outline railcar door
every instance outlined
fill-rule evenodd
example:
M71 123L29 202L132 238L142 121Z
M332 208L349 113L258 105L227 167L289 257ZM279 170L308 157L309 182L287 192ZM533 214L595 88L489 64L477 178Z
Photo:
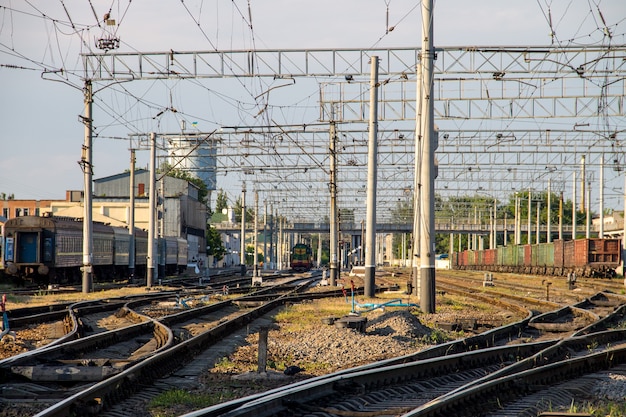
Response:
M18 234L17 244L18 246L16 256L16 263L38 263L38 232L22 232Z

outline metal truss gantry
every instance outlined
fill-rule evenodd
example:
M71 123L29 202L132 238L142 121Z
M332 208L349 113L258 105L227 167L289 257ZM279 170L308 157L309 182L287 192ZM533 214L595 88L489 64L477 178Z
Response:
M379 222L391 221L400 206L409 205L413 195L415 148L416 69L421 51L415 48L374 49L280 50L83 54L85 78L100 83L134 80L176 79L207 79L213 83L226 78L263 77L275 80L303 78L312 79L319 85L319 113L305 125L286 120L271 126L225 126L208 140L217 148L217 177L236 174L260 191L264 200L278 206L282 214L296 221L318 221L329 214L329 124L332 118L338 129L338 207L351 212L357 220L365 216L365 188L367 172L367 116L369 112L369 58L376 55L380 60L378 195L377 200ZM626 86L626 45L607 47L436 47L435 75L435 116L439 131L436 193L443 195L465 195L480 191L502 199L519 190L545 190L549 179L554 189L566 189L579 168L581 158L586 157L587 179L598 181L600 166L608 167L608 179L621 176L626 164L623 147Z

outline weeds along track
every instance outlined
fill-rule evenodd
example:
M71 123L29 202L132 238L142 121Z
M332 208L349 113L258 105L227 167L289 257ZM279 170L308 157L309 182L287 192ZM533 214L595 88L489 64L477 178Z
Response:
M477 287L493 287L519 295L524 294L538 298L544 298L548 296L550 300L562 303L570 303L577 299L581 300L599 292L604 292L625 295L626 289L623 279L599 278L575 278L570 282L566 277L532 276L509 273L489 273L473 271L458 271L442 270L437 272L437 281L456 282L460 285L463 283Z

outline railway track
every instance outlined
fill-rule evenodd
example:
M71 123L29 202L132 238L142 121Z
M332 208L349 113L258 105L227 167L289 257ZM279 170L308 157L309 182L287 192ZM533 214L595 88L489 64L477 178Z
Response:
M2 387L3 397L14 401L43 403L45 398L50 408L40 411L40 415L90 415L101 409L110 407L139 388L138 382L147 383L176 369L213 344L288 300L300 300L297 294L307 289L316 278L305 280L299 278L293 279L301 282L288 290L285 285L263 288L251 295L173 313L166 308L154 309L155 305L164 304L171 307L171 297L148 302L144 300L127 303L122 309L126 315L136 315L141 317L141 323L40 349L4 361L4 380L10 381ZM55 361L54 369L44 369L51 361ZM117 358L115 352L126 352L124 358ZM91 365L77 371L72 371L80 365ZM126 347L139 344L140 348L132 350ZM90 379L91 384L85 386L82 382ZM80 371L89 376L80 377ZM321 293L313 296L321 297L325 295ZM105 368L115 370L106 373ZM47 377L56 381L45 381ZM331 295L342 294L335 291ZM22 375L16 383L17 375ZM102 353L98 358L92 356Z
M249 294L253 289L257 294L269 290L265 288L251 288L249 279L234 276L229 270L213 281L212 286L199 285L196 279L174 279L172 283L167 283L167 288L178 287L179 289L168 291L159 291L157 287L154 292L147 292L143 294L77 302L56 303L51 305L13 309L7 312L10 333L6 337L15 343L0 343L0 368L3 359L37 349L87 336L93 333L111 330L136 323L137 317L132 315L122 315L114 316L110 313L123 308L128 303L132 302L134 306L149 304L155 301L162 303L161 299L176 297L172 304L199 297L207 297L222 293L226 289L230 289L230 294ZM273 278L283 278L278 273ZM275 286L276 292L280 288Z
M4 358L0 362L0 369L6 362L15 360L14 356L18 353L21 357L30 355L30 351L60 344L96 333L137 323L137 317L129 316L120 316L114 321L109 321L107 326L103 326L103 319L132 302L139 305L175 295L167 292L125 297L68 303L62 303L46 306L17 309L8 312L10 333L5 338L14 340L14 343L3 343L0 352Z
M606 309L605 297L599 296L599 306L589 301L570 308L588 312L589 317L598 316L591 322L577 320L578 314L568 314L568 306L542 315L532 315L519 322L465 339L438 346L406 357L380 362L318 378L186 414L185 417L236 416L343 416L347 415L464 416L484 415L489 407L521 395L527 385L546 386L546 377L554 381L570 378L577 374L564 371L569 367L584 370L586 360L591 362L587 372L613 367L626 362L626 330L599 330L624 326L625 305L610 312ZM515 384L520 386L515 395L505 396ZM546 326L551 320L560 327ZM562 327L566 325L570 331L565 335ZM468 401L477 406L468 408ZM592 310L605 314L601 317ZM508 416L521 414L503 413Z
M448 271L438 272L438 281L448 279L470 283L477 287L491 287L500 288L513 293L531 295L536 298L546 298L559 303L573 302L600 292L624 294L626 289L623 280L606 278L579 278L570 284L565 277L534 276L526 280L515 280L510 278L514 275L508 273L487 273L472 271ZM488 274L491 281L487 281Z
M373 404L372 398L387 398L383 403L394 404L394 391L411 391L407 376L396 376L403 368L432 369L432 374L422 375L421 380L426 382L420 394L413 394L420 399L403 405L401 400L393 410L405 413L423 407L431 400L455 395L487 375L499 375L503 369L515 369L515 365L540 353L547 355L548 349L559 345L561 340L578 337L585 342L578 342L580 355L586 354L590 347L614 346L622 341L618 338L605 342L577 332L597 333L616 326L613 313L624 301L614 294L600 293L575 305L565 306L541 300L532 303L522 297L505 298L498 294L478 293L475 288L442 284L444 291L476 298L508 310L523 319L511 325L503 326L463 339L435 346L412 355L388 360L304 381L295 385L215 406L213 410L198 411L198 416L221 415L227 413L253 413L231 415L294 415L297 404L304 404L298 412L302 413L323 408L346 407L342 401ZM177 341L176 345L150 356L146 359L99 383L66 389L65 394L71 396L40 412L38 416L87 415L120 416L132 415L139 403L165 390L185 386L186 381L206 371L208 355L225 340L237 337L236 330L247 327L258 332L258 326L268 325L262 318L265 313L288 301L298 302L313 295L295 295L312 283L308 281L302 283L299 290L289 291L289 286L276 286L282 294L282 302L264 290L237 300L229 300L221 306L224 310L221 317L206 306L187 311L160 311L154 306L171 304L171 300L163 302L138 303L132 309L158 321L171 330ZM278 409L266 414L248 408L258 402L263 411L270 397L288 408ZM227 308L236 315L241 306L257 313L243 317L228 316ZM328 398L314 394L309 402L308 389L318 392L332 391L333 404ZM367 374L381 369L383 382L364 382L351 376L358 375L368 381L374 381L379 377ZM341 296L341 291L318 293L316 297ZM294 401L284 396L283 391L296 388ZM306 388L307 384L318 383L322 385L330 382L325 388ZM390 393L380 394L380 387L385 387ZM556 352L573 351L569 346ZM559 359L559 353L553 353L554 362ZM327 387L339 387L339 394ZM232 305L236 302L241 304L236 310ZM450 381L451 372L457 380Z

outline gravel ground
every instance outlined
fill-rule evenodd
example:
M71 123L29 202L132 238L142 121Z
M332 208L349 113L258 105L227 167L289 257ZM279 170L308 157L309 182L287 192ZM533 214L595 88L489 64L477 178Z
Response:
M200 395L209 395L227 400L257 393L305 379L381 360L414 353L434 344L464 336L463 333L443 331L435 327L430 327L422 322L453 322L458 318L472 317L478 320L492 320L501 313L492 311L482 311L468 306L460 312L451 306L442 306L436 314L422 315L414 308L394 308L372 311L362 316L367 318L367 325L364 332L353 329L323 324L321 318L309 328L293 330L289 323L276 323L268 333L267 373L258 374L258 332L247 335L246 343L229 355L228 359L210 369L199 378L197 386L190 391ZM180 415L195 408L182 405L166 409L159 408L144 412L136 417L158 417ZM283 371L290 366L296 366L302 370L294 375L286 376ZM502 320L513 319L505 312Z
M436 314L421 314L418 309L411 307L381 309L362 314L368 319L364 332L325 324L321 319L329 316L321 311L314 321L300 328L278 320L271 328L268 337L267 370L265 374L258 374L258 333L251 330L239 348L216 360L215 366L209 365L206 373L199 378L193 387L185 389L195 394L211 396L220 398L220 402L264 391L301 380L380 360L413 353L434 344L466 336L463 332L443 331L439 323L453 323L457 320L474 320L485 323L504 323L519 320L510 314L488 306L477 306L465 305L446 296L437 296ZM625 372L605 372L598 380L596 397L618 402L626 400ZM134 412L134 417L155 417L178 416L201 407L185 405L149 410L147 404ZM302 369L294 375L286 376L283 371L287 366L296 366ZM8 409L0 410L0 417L17 416Z
M397 310L385 312L373 312L368 315L365 332L360 332L354 329L342 328L335 325L326 325L321 322L313 329L285 331L279 326L268 334L268 363L281 371L287 366L297 366L303 368L308 376L315 376L387 358L399 356L415 352L426 346L432 331L421 323L419 319L408 310ZM256 368L258 337L258 333L249 336L247 340L249 344L239 349L231 358L236 366L232 371L243 372Z

